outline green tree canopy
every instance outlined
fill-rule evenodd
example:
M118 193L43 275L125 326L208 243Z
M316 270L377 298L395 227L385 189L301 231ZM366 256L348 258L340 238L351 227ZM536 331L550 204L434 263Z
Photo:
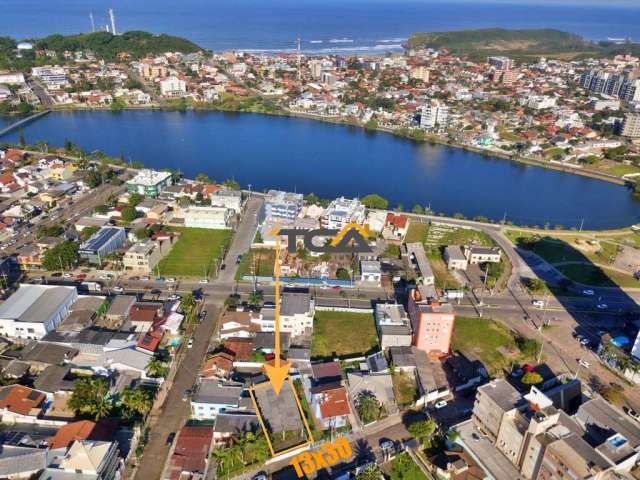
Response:
M151 410L153 403L153 395L150 390L142 387L132 388L127 386L120 396L120 401L123 412L126 417L144 417Z
M131 206L127 206L127 207L123 209L121 213L123 221L129 223L136 219L137 217L138 212L136 211L135 207Z
M526 385L535 385L539 384L543 382L543 377L538 373L534 371L530 372L525 373L521 379L521 382Z
M64 241L44 253L42 263L44 268L49 271L61 269L73 269L79 260L78 249L79 245L75 242L69 241Z
M369 208L382 209L387 209L389 205L389 201L383 197L379 195L375 194L369 194L362 198L361 201L362 204Z
M108 395L109 391L109 387L108 380L103 377L82 379L76 383L67 404L72 409L78 414L91 418L96 421L108 416L111 412L113 408L113 404Z
M356 410L361 421L365 424L373 422L379 419L381 412L381 406L375 395L369 392L364 392L359 395L356 404Z

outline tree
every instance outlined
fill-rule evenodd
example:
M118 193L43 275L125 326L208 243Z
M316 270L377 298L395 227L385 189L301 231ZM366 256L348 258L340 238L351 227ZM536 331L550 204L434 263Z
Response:
M356 403L356 410L361 421L365 424L371 423L379 419L381 411L381 405L375 396L370 392L362 392L359 396Z
M373 119L371 119L365 123L365 129L370 131L374 131L378 129L378 125L379 126L377 121Z
M122 252L116 251L112 251L107 254L106 259L108 261L118 270L121 270L123 267L123 263L124 253Z
M344 268L338 268L336 271L336 278L342 280L350 280L351 276L349 272Z
M121 395L120 400L125 416L130 417L144 417L151 410L153 403L153 396L150 390L140 387L134 388L128 387L124 389Z
M528 372L523 375L521 379L521 382L526 385L535 385L539 384L543 382L543 377L538 373L534 371L530 372Z
M361 201L362 204L369 208L382 209L387 209L389 205L389 201L383 197L379 195L375 194L369 194L362 198Z
M67 404L72 409L77 413L81 415L90 417L97 421L109 415L113 408L113 404L111 400L108 396L109 390L109 384L107 379L103 377L82 379L76 383Z
M208 183L213 183L209 176L207 174L203 173L200 173L196 175L195 180L198 182L205 183L210 184Z
M94 226L90 226L82 229L80 233L80 238L83 242L84 241L88 239L96 233L99 229L99 228Z
M424 420L419 420L414 422L409 425L408 430L411 435L419 441L425 444L429 444L431 439L435 433L437 429L437 423L431 418Z
M78 250L79 245L75 242L69 241L64 241L45 252L43 256L42 264L45 269L51 271L61 269L72 269L77 263L79 259Z
M256 306L260 306L264 298L263 293L261 290L255 290L251 292L250 291L248 299L250 304Z
M366 467L362 472L357 475L356 480L379 480L384 478L381 471L377 465L373 464Z
M157 357L150 361L147 367L147 372L150 377L155 378L166 377L169 371L169 368L166 362L160 358Z
M424 214L424 207L420 206L422 205L416 204L412 209L412 213L419 214Z
M144 197L142 194L136 193L130 193L129 196L128 205L134 207L135 207L144 201Z
M228 179L224 181L223 185L232 190L240 190L240 183L233 179Z
M144 240L150 237L150 231L145 228L140 228L134 232L136 239L140 240Z
M137 210L132 206L128 206L123 209L121 213L121 217L123 221L129 223L136 219L137 217Z

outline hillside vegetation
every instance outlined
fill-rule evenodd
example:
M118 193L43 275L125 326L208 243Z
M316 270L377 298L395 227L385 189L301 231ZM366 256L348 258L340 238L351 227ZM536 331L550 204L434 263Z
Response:
M575 34L552 29L531 29L517 30L494 28L490 29L479 29L442 32L422 32L412 34L408 41L408 46L412 48L418 47L445 48L456 54L480 55L499 54L521 54L525 55L571 53L596 53L604 48L600 45L590 42Z

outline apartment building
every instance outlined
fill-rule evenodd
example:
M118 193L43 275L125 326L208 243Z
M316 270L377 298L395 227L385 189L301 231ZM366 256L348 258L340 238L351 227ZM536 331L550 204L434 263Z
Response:
M124 269L144 273L151 273L161 259L170 249L172 244L170 239L162 241L156 241L149 239L135 243L124 253L123 261Z
M289 292L285 291L282 295L280 314L280 331L289 333L293 336L307 336L311 334L313 329L313 320L315 312L315 308L314 301L311 297L309 291L299 292Z
M449 354L453 332L455 315L452 305L438 299L434 288L421 285L409 291L408 311L413 333L412 345L425 352L431 357L442 357Z
M173 184L173 175L169 172L163 172L145 169L139 171L135 177L127 182L127 191L130 193L136 193L150 197L156 198L160 192Z
M627 113L620 127L620 135L625 137L634 138L640 138L640 114Z
M473 409L472 417L477 427L494 442L498 437L503 418L506 413L516 409L521 402L521 394L505 380L501 379L496 379L485 385L478 388Z
M361 204L357 198L351 199L340 197L331 202L320 219L321 226L330 229L341 229L350 223L364 224L365 218L365 207Z
M160 80L160 85L161 95L165 97L180 97L186 94L187 89L186 86L186 82L182 80L175 76L171 76L161 81Z
M429 130L442 130L447 128L449 117L449 108L442 102L438 100L431 100L421 108L420 127Z
M193 206L190 206L177 213L184 218L184 223L185 227L211 229L229 229L231 220L233 216L232 210L225 207Z
M265 199L265 211L266 219L271 221L292 222L300 213L304 203L302 194L273 190L269 190Z

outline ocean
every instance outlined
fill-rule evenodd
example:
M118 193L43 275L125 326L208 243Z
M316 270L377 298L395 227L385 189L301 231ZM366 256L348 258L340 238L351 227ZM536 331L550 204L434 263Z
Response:
M38 37L53 33L67 34L91 31L89 13L93 14L96 28L102 28L109 23L108 8L114 8L117 31L142 30L179 35L190 39L203 47L218 51L231 49L261 51L286 51L296 48L296 38L300 37L303 51L312 53L380 53L399 50L412 32L494 27L519 28L553 28L576 33L593 40L630 37L640 40L640 0L603 1L573 0L502 1L496 0L183 0L11 0L3 0L0 4L2 27L0 34L22 39Z

